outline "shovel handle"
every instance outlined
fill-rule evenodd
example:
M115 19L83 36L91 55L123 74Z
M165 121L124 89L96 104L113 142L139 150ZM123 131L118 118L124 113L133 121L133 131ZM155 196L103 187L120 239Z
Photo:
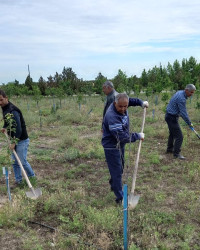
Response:
M139 159L141 147L141 142L142 142L140 139L139 144L137 155L137 158L136 159L134 171L132 184L131 193L134 193L136 181L137 172L138 168Z
M190 128L196 135L200 140L200 136L197 132L193 127L190 127Z
M15 157L19 165L24 176L29 188L32 189L33 188L30 182L26 173L20 160L15 150L14 149L12 150ZM9 144L10 144L10 141L7 133L6 132L4 133L6 137Z
M15 157L16 158L18 163L25 178L29 188L32 189L32 186L25 171L21 162L15 150L13 148L13 153Z
M145 121L146 113L146 107L144 108L143 117L142 125L141 132L143 133Z
M139 160L141 148L142 140L140 140L139 143L139 145L136 159L134 171L133 175L133 179L132 184L131 193L134 193L136 181L137 172L138 168ZM146 113L146 108L145 106L143 114L143 118L141 132L143 133L145 121Z

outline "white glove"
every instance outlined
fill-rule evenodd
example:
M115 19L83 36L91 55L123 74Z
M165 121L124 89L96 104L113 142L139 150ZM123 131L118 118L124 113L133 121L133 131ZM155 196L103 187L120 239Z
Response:
M144 101L142 105L142 108L146 108L144 107L148 108L149 106L149 105L148 101Z
M145 137L144 133L138 133L138 134L140 138L140 140L144 140L144 135Z

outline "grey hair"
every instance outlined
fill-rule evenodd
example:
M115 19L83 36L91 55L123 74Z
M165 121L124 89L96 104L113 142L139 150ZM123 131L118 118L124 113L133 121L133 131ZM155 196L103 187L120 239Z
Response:
M196 89L196 87L192 84L188 84L185 88L185 90L191 91L195 91Z
M127 94L125 93L120 93L115 96L115 101L117 104L120 99L125 99L129 100L129 98Z
M105 86L106 88L109 87L114 88L114 86L112 82L107 80L108 81L104 82L103 87Z
M0 89L0 95L2 95L2 97L6 98L7 97L5 92L4 91Z

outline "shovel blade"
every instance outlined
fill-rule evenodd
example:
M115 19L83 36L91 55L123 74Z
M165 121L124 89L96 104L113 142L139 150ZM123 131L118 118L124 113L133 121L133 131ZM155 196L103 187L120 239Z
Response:
M41 197L42 193L41 189L37 188L39 189L33 189L32 187L31 191L27 191L26 194L27 197L33 199L37 199L40 195Z
M139 201L140 196L138 195L130 194L128 197L128 208L130 209L134 209L138 203Z

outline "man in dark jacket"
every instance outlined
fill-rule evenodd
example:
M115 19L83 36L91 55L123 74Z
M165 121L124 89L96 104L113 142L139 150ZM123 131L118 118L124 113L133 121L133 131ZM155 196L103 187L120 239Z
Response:
M137 140L144 140L144 133L129 133L129 118L127 110L128 106L135 106L148 107L148 102L135 98L130 98L125 94L120 93L115 97L115 101L111 104L106 113L103 122L103 128L102 145L104 148L105 155L110 174L111 178L109 182L111 186L111 190L115 193L116 199L115 198L116 203L121 203L123 198L122 183L122 177L124 161L124 151L126 143L134 142Z
M103 119L104 117L106 112L110 105L111 104L114 102L115 98L115 97L118 93L114 88L113 84L112 82L107 80L103 85L102 90L106 96L106 102L104 108L103 115Z
M35 174L27 160L27 153L29 144L29 140L28 136L24 119L21 111L15 105L8 101L8 98L3 90L0 90L0 105L2 109L3 114L4 124L3 128L1 130L2 133L9 133L7 134L11 136L11 138L17 139L17 144L15 143L10 144L10 149L13 150L15 149L16 152L26 172L29 177L33 177L36 175ZM21 169L16 159L15 158L14 154L12 154L12 159L14 160L13 167L15 176L16 184L16 185L20 185L22 181L22 176ZM15 125L14 124L11 131L9 131L9 125L6 119L6 114L12 114Z

